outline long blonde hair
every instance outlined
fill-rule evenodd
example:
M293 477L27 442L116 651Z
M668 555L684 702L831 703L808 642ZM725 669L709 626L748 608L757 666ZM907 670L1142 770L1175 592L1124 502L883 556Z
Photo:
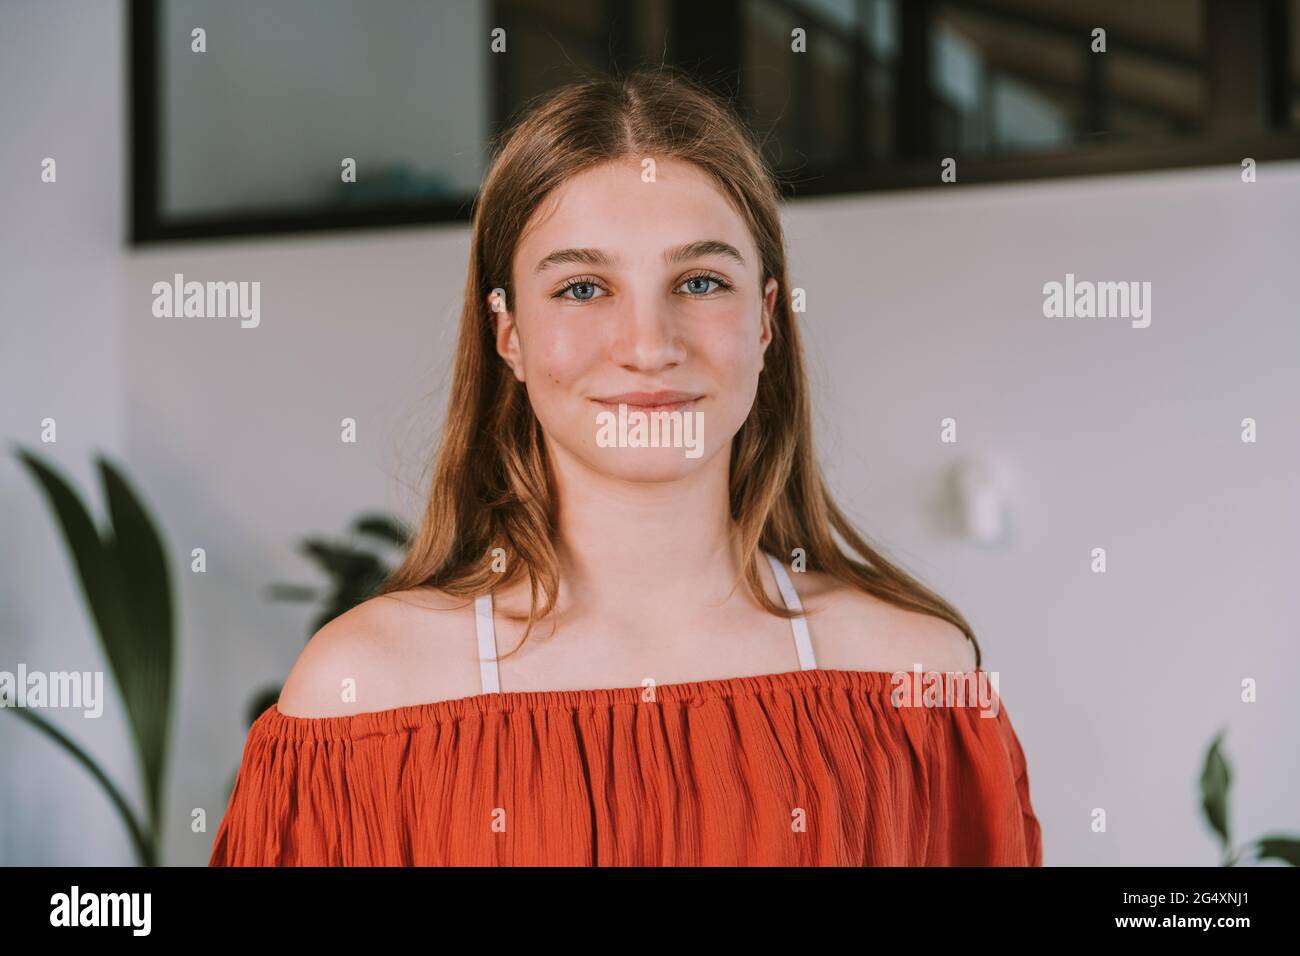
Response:
M867 544L831 499L813 454L809 397L798 330L792 315L778 187L749 131L723 100L678 71L661 68L620 77L598 77L569 84L534 104L498 142L474 208L469 262L449 404L424 515L403 561L381 585L378 594L428 585L470 599L529 576L531 604L523 639L554 609L559 591L554 482L544 450L542 431L523 387L497 353L488 295L499 288L512 303L512 264L519 237L534 211L555 188L579 171L622 157L670 157L690 162L709 173L745 218L760 255L763 282L773 276L780 282L771 335L752 410L731 444L730 511L738 530L745 580L763 609L788 619L794 613L766 596L759 573L760 549L786 560L801 555L805 566L903 608L936 616L958 626L975 646L977 667L981 651L970 626L957 610ZM860 560L842 551L834 531Z

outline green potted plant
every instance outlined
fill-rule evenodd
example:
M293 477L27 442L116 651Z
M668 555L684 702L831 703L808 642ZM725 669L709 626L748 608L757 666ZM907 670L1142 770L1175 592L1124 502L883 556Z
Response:
M1228 793L1231 781L1231 773L1223 753L1222 742L1225 731L1219 730L1206 753L1200 781L1202 808L1208 823L1220 840L1222 853L1222 866L1233 866L1245 858L1253 862L1269 859L1279 859L1293 866L1300 865L1300 839L1291 834L1271 834L1237 848L1232 845L1228 816Z
M80 745L31 707L4 707L40 730L82 764L103 788L126 825L140 865L153 866L159 862L163 822L163 790L171 713L175 640L170 565L163 539L140 499L119 470L101 455L96 460L109 518L102 531L70 483L30 451L15 444L15 454L35 479L59 524L102 649L124 705L141 776L146 807L141 820L107 772Z
M408 546L410 534L406 526L395 516L371 513L353 520L348 539L340 541L316 537L304 538L299 545L300 552L318 567L329 580L328 585L271 584L267 590L271 599L276 600L320 603L320 609L310 622L308 638L330 621L373 596L393 566L385 551L403 551ZM276 684L263 687L251 701L246 716L249 725L278 699L283 685Z

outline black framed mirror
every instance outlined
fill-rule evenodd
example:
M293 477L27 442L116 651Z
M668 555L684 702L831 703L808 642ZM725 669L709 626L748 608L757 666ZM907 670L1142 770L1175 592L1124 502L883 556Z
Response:
M1300 157L1300 0L1092 0L709 0L385 0L131 0L133 243L467 220L493 136L525 102L583 71L618 71L660 62L683 67L730 94L758 134L790 197L944 185L940 164L951 159L958 182L989 182Z

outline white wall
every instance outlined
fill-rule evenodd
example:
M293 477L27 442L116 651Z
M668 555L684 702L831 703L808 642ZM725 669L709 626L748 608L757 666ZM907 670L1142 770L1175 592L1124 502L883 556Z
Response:
M809 290L805 327L813 343L821 451L832 483L864 524L958 604L972 621L1027 752L1035 806L1045 826L1045 862L1063 864L1213 864L1215 845L1200 822L1196 789L1204 748L1221 725L1233 767L1232 820L1242 841L1279 829L1300 830L1300 814L1291 795L1300 776L1300 755L1291 740L1300 718L1297 622L1300 618L1300 429L1300 314L1294 281L1300 206L1300 163L1261 166L1258 183L1242 184L1236 167L995 187L972 187L798 204L787 217L796 284ZM966 453L1000 454L1017 475L1010 548L984 553L947 535L940 495L948 463ZM1080 279L1151 281L1152 321L1142 330L1123 319L1046 319L1042 286L1069 273ZM938 442L939 422L950 415L958 422L957 446ZM1250 677L1260 685L1257 704L1239 703L1241 680ZM1258 444L1238 440L1244 417L1258 420ZM1090 573L1090 552L1107 548L1108 573ZM1107 810L1107 834L1088 829L1093 808Z
M105 666L57 526L41 494L10 451L15 440L55 464L103 512L94 454L104 452L120 462L125 451L123 296L128 278L123 268L125 83L122 73L123 20L119 3L64 3L6 3L0 6L0 183L0 432L5 444L0 466L0 669L15 672L20 661L32 670L103 670ZM13 713L0 713L0 864L108 864L131 861L130 845L99 785L43 736ZM106 765L130 768L125 722L117 708L108 706L100 719L82 719L51 711L47 714ZM130 799L139 798L133 770L114 774ZM40 444L41 420L56 420L58 444ZM41 162L46 156L56 160L57 183L41 183Z
M998 187L967 187L800 203L787 211L795 283L809 293L803 322L815 392L819 446L833 490L871 536L956 603L972 621L1025 748L1049 864L1212 864L1216 848L1200 821L1195 789L1204 745L1225 724L1234 771L1232 822L1242 839L1299 826L1300 759L1288 737L1299 723L1297 634L1300 504L1297 495L1300 330L1293 287L1295 223L1300 221L1300 164L1263 165L1258 184L1240 184L1235 167ZM41 416L60 418L60 444L39 448L87 488L93 448L118 454L160 519L178 564L195 546L208 550L207 574L179 574L181 649L166 862L204 864L245 735L244 711L254 689L282 679L308 635L308 610L267 600L268 583L316 580L293 549L304 534L338 532L363 509L409 509L443 405L468 242L462 226L190 245L134 253L123 245L125 202L122 18L117 4L62 3L0 6L0 80L13 91L0 108L5 305L0 403L4 434L34 445ZM0 462L0 666L98 667L95 641L54 525L32 484L9 457ZM82 771L10 714L0 720L0 862L114 864L132 861L111 809ZM953 537L943 488L951 462L972 453L1000 454L1017 476L1008 547L984 550ZM241 330L236 320L155 320L150 285L178 271L190 278L262 281L261 327ZM1091 279L1152 281L1153 323L1139 330L1120 319L1046 320L1042 284L1070 273ZM65 724L125 780L134 773L120 720ZM41 156L59 157L59 185L39 184ZM1247 415L1259 421L1259 443L1241 444L1238 424ZM357 418L360 443L339 443L338 421ZM1259 703L1238 703L1242 678L1259 680ZM208 809L209 833L188 832L193 807ZM1092 548L1108 549L1108 574L1089 573ZM958 445L939 443L939 422L957 419ZM1091 810L1107 809L1108 833L1089 832Z

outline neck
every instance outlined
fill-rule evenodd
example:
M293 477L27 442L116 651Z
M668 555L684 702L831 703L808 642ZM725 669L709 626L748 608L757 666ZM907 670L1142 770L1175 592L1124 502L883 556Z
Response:
M729 595L740 571L739 541L729 513L729 446L720 450L702 467L677 480L637 482L598 473L558 448L550 453L557 486L557 553L561 570L561 605L578 603L586 607L616 606L626 611L639 606L686 607L723 600Z

